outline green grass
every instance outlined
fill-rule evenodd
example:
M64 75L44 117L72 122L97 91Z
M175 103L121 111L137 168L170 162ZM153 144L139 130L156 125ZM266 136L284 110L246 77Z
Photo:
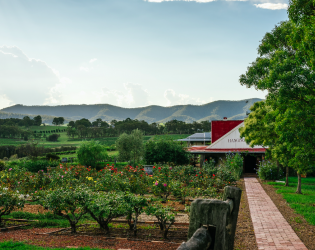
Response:
M283 198L289 203L290 207L294 209L296 213L301 214L310 224L315 225L315 178L302 178L302 195L295 193L297 188L297 177L289 177L289 187L284 187L284 183L272 182L267 183L274 186L277 190L277 194L278 193L282 194Z
M0 249L13 250L48 250L52 249L57 250L62 250L67 249L65 248L53 248L43 247L31 245L26 244L23 242L16 242L10 241L6 241L4 242L0 242ZM81 248L67 248L68 249L87 250L101 250L102 249L97 248L83 247L79 247ZM105 249L106 250L112 250L110 249ZM102 250L105 250L103 249Z

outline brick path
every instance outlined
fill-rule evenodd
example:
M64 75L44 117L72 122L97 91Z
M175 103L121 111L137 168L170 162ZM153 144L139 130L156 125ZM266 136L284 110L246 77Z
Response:
M253 224L258 249L273 250L307 250L307 249L283 216L266 193L256 178L244 178L245 182L246 191L248 199L249 207Z

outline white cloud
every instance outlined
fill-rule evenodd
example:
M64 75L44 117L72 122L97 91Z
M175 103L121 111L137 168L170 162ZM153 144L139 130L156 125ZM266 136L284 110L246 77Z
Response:
M264 3L260 4L253 4L258 8L260 8L273 10L288 9L288 4L282 3Z
M89 63L93 63L93 62L97 61L97 58L94 58L90 60Z
M213 101L213 99L214 98L210 97L210 100L202 100L199 98L190 97L189 95L182 94L178 94L172 89L168 89L164 92L164 96L167 101L166 105L168 106L179 105L193 104L197 105L201 105Z
M61 103L61 97L56 88L60 82L59 73L50 67L43 61L30 58L26 55L17 47L0 46L0 96L2 105L12 104L15 103L27 105L42 104L50 104L49 100L53 99Z
M217 0L147 0L145 1L156 3L166 2L177 1L182 1L191 2L206 3L215 1Z
M129 83L125 83L123 86L122 90L116 90L105 88L102 89L101 92L93 92L93 94L98 102L102 103L106 103L123 107L142 107L148 105L149 105L149 96L148 91L144 89L142 85L138 84Z
M88 71L91 70L87 67L85 67L81 66L80 69L80 71L90 72Z
M1 94L3 95L0 95L0 109L10 106L14 105L15 103L10 100L5 94Z

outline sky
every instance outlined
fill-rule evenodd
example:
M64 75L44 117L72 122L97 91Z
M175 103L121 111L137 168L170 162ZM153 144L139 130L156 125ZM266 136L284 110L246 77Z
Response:
M267 93L240 86L239 77L256 58L259 44L265 34L273 29L279 22L287 20L288 0L250 0L246 1L206 0L58 0L51 1L35 0L0 0L0 109L16 104L31 105L108 104L129 108L153 105L170 106L182 104L200 105L218 100L240 100L250 98L264 98Z

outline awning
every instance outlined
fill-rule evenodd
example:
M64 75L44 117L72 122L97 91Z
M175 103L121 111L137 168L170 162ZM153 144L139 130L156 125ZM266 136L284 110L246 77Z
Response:
M220 149L216 148L214 149L210 149L206 146L202 146L198 147L194 146L187 149L188 152L193 153L234 153L238 152L243 153L249 152L247 153L265 153L267 149L263 148L228 148Z

